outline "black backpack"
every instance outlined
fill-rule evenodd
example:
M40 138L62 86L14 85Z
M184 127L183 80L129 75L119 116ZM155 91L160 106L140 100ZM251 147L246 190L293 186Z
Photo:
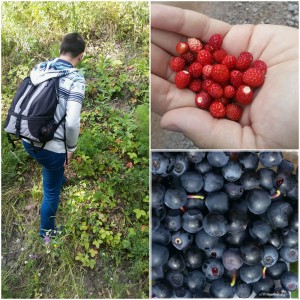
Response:
M17 140L23 138L29 141L33 146L34 142L42 143L41 149L43 149L46 143L54 138L54 134L59 126L65 120L66 114L56 124L54 117L55 112L59 101L58 98L59 78L52 78L37 85L33 85L29 77L27 77L21 83L9 109L5 124L4 129L8 134L9 139L15 148L14 141L11 135L15 136Z

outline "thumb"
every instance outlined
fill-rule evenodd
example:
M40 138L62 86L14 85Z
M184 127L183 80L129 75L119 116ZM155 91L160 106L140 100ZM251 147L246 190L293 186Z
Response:
M196 108L186 107L172 110L164 114L161 120L161 126L163 129L181 132L195 144L198 148L207 149L235 149L246 148L250 149L255 148L255 141L253 132L251 128L247 126L242 128L239 123L225 119L218 119L214 118L206 111Z

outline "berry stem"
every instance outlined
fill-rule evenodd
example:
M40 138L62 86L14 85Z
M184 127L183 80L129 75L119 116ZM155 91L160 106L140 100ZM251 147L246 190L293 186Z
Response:
M232 280L230 284L232 286L234 286L236 282L236 271L233 271L232 278Z
M280 190L277 190L275 194L270 197L273 199L275 199L279 197L281 193Z
M203 195L187 195L187 198L192 199L202 199L203 201L204 197Z
M267 267L264 267L262 273L262 278L265 279L266 273L266 271Z

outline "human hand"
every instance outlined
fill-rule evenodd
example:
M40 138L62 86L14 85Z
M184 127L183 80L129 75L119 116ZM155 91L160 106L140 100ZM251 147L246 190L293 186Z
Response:
M67 155L67 159L64 164L64 167L67 168L68 168L69 164L73 157L74 152L68 152Z
M256 149L278 149L287 148L294 149L298 148L298 124L299 120L298 111L298 29L276 25L231 25L196 12L158 4L153 4L151 18L152 29L151 62L151 84L152 110L162 116L161 127L165 129L181 132L187 137L199 148ZM176 88L174 81L175 73L169 68L168 63L172 56L176 56L175 47L179 41L184 41L189 37L195 37L204 42L208 42L209 37L218 32L224 37L223 48L230 54L237 56L243 51L250 51L255 59L262 59L268 66L264 85L256 90L254 101L249 105L245 107L242 117L239 123L225 119L215 119L207 111L196 108L194 101L195 93L187 89L181 90Z

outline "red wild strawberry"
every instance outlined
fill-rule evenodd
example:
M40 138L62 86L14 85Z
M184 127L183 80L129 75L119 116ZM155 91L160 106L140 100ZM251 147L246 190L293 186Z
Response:
M205 65L203 68L202 72L204 77L207 78L211 78L211 74L213 67L212 65Z
M203 49L201 50L197 53L197 61L204 66L208 64L212 64L213 58L212 54L208 51Z
M267 70L267 66L265 62L261 60L255 60L254 62L253 60L252 67L252 68L256 68L259 69L265 73L263 74L265 74Z
M221 98L223 95L223 89L221 85L217 83L213 82L208 88L208 93L214 98Z
M195 98L195 102L196 106L202 109L208 109L211 103L212 99L210 95L206 92L204 91L199 92L201 93L196 94Z
M239 121L242 115L243 111L242 107L237 104L233 103L226 105L226 116L229 120L238 121Z
M182 57L185 61L187 65L188 65L194 62L195 60L195 58L192 52L188 51L189 52L186 52L180 55L180 57Z
M220 49L222 47L223 41L223 37L219 34L215 34L211 36L208 43L214 50Z
M177 87L177 88L182 89L186 88L190 84L191 78L189 72L184 70L177 73L175 77L175 83Z
M177 72L181 71L185 69L185 60L183 58L179 57L173 57L170 61L169 63L170 67L173 71Z
M209 79L205 79L202 84L202 90L206 92L208 92L209 88L213 83L213 81Z
M230 99L234 97L236 93L236 91L234 87L230 85L226 85L224 88L224 97L225 97Z
M189 89L196 93L197 93L201 90L201 86L202 82L200 79L196 78L197 79L192 79L189 85Z
M226 113L226 111L225 107L221 102L217 101L213 101L210 106L209 109L211 115L216 118L224 118Z
M219 83L224 83L229 79L230 75L230 73L228 69L225 65L219 64L215 64L212 69L211 76L211 78L215 81Z
M192 77L196 78L201 76L203 67L202 66L200 63L196 62L192 63L188 68L188 71Z
M199 39L193 38L188 38L188 44L190 51L195 52L199 52L202 48L202 44Z
M237 89L239 86L243 84L243 79L242 81L243 73L237 70L232 70L230 73L230 81L231 85Z
M222 64L226 65L230 71L231 70L234 69L236 64L236 60L235 56L229 55L227 55L223 58L222 63Z
M216 50L213 52L213 56L215 60L217 63L221 63L224 58L226 57L227 53L223 48Z
M176 47L176 51L178 54L182 54L186 53L189 49L188 43L184 42L181 42L177 43Z
M241 52L237 59L236 66L237 69L241 70L245 70L249 68L253 59L253 57L251 53L246 51L245 52Z
M241 104L244 105L250 104L252 102L254 95L253 91L252 90L249 86L243 85L242 85L237 89L236 96L236 101Z
M245 71L242 78L244 83L247 85L249 85L251 87L260 87L264 82L264 73L262 70L255 68L249 68L249 69Z

